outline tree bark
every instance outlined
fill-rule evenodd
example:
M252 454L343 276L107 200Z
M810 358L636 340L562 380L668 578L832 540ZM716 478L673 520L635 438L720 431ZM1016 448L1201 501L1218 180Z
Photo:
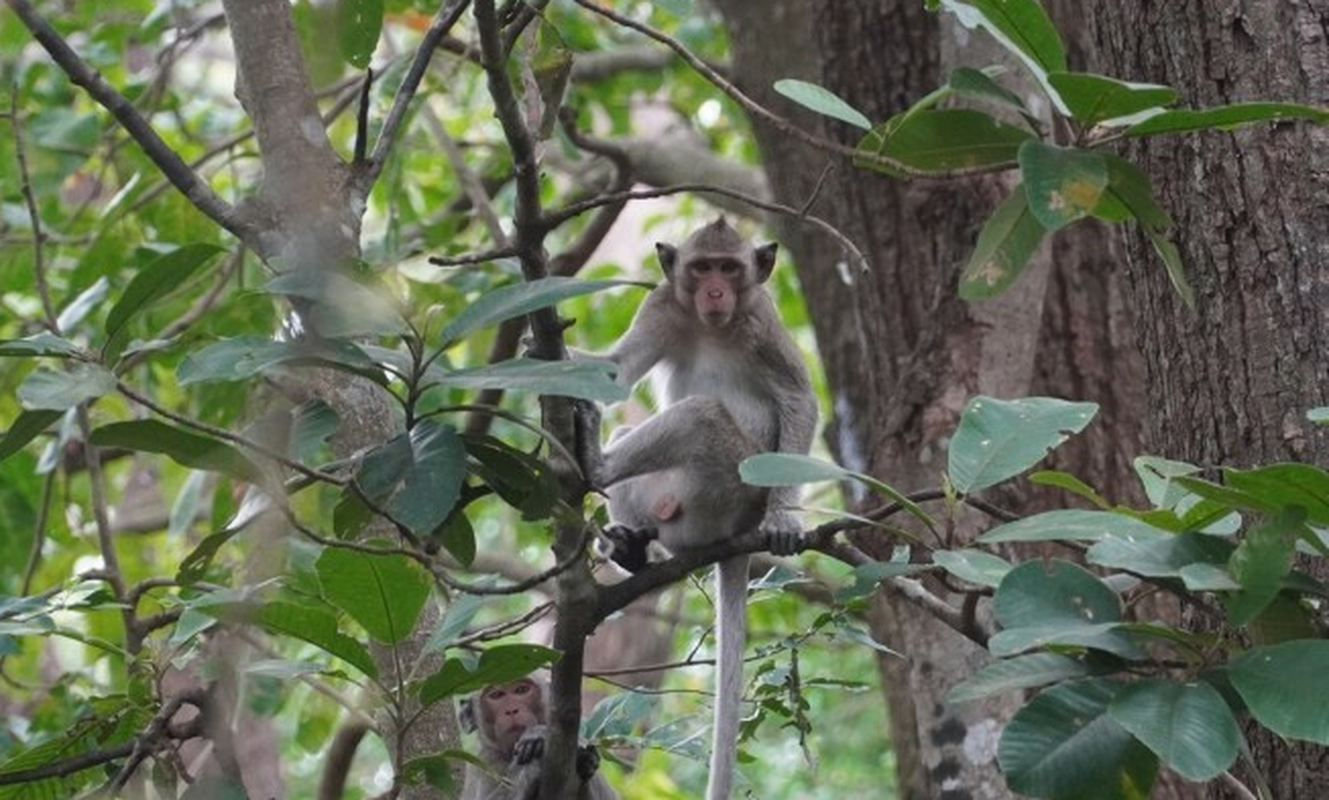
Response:
M1279 124L1232 132L1156 138L1134 145L1129 151L1154 179L1156 191L1177 222L1174 234L1198 300L1194 313L1181 304L1146 242L1138 234L1126 238L1126 270L1132 304L1141 311L1139 335L1146 361L1150 408L1148 438L1155 452L1204 466L1243 466L1289 460L1329 465L1329 432L1306 421L1306 410L1329 403L1329 201L1329 129L1303 124ZM1105 69L1125 79L1162 83L1176 87L1186 104L1198 107L1258 99L1329 105L1329 2L1322 0L1251 3L1228 0L1200 3L1147 2L1125 5L1096 0L1085 11ZM1249 725L1246 732L1259 770L1279 800L1329 797L1329 749L1302 744L1288 745L1265 730ZM1235 797L1224 786L1214 786L1212 797Z

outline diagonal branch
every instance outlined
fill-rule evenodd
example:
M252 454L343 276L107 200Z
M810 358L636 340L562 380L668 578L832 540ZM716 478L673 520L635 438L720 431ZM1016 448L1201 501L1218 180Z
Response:
M198 209L241 240L245 240L257 232L196 173L179 156L156 132L131 103L80 57L27 0L5 0L39 43L74 84L84 88L93 99L111 113L175 187Z

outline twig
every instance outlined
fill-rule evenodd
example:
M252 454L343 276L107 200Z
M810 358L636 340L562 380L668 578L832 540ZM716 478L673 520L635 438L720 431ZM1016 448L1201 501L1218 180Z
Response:
M414 58L399 88L374 148L373 153L360 177L358 189L361 196L366 196L379 177L405 118L408 108L418 89L432 57L440 42L457 22L469 4L469 0L451 0L433 18L421 41Z
M475 254L466 254L458 256L432 256L428 258L429 263L439 266L448 267L464 266L485 263L505 258L514 258L518 256L516 249L511 247L502 247Z
M107 786L108 793L114 796L122 790L144 760L159 748L163 740L169 738L168 729L170 721L184 705L189 704L198 709L200 714L196 721L201 722L206 712L206 690L201 687L196 687L172 698L159 709L141 735L134 740L132 750L127 761Z
M223 200L160 137L145 118L136 111L130 102L81 59L45 19L36 12L27 0L5 0L36 39L74 84L83 87L93 99L112 114L176 188L190 200L197 208L224 228L243 240L249 238L251 227L241 220L235 209Z
M850 239L828 222L816 216L805 213L788 205L764 200L742 192L710 184L696 183L685 183L660 188L609 193L569 205L549 213L546 217L547 225L556 226L569 219L596 208L614 203L642 199L651 199L683 193L715 194L731 198L760 209L802 220L824 232L838 242L863 272L869 271L869 261Z
M56 323L57 317L47 280L44 253L45 237L39 211L32 188L21 121L18 111L17 101L19 94L16 87L11 88L9 112L20 179L20 189L29 218L33 234L34 266L35 283L44 313L44 323L55 335L61 335Z

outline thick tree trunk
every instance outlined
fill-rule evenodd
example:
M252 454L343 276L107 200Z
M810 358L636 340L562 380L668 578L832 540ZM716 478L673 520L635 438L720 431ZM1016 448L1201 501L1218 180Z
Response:
M1146 359L1150 407L1148 438L1157 453L1203 465L1243 466L1290 459L1329 466L1329 433L1306 422L1305 410L1329 403L1329 190L1329 129L1302 124L1281 124L1235 132L1159 138L1132 147L1177 223L1175 236L1197 295L1197 310L1187 310L1169 286L1160 264L1139 235L1130 238L1126 249L1133 306L1141 310L1139 334ZM1260 98L1329 105L1329 1L1313 0L1253 3L1239 1L1118 3L1096 0L1087 9L1104 68L1127 79L1174 85L1188 105L1207 106ZM1247 729L1257 766L1279 800L1329 798L1329 749L1304 745L1288 746L1264 730ZM1215 797L1230 796L1215 786Z

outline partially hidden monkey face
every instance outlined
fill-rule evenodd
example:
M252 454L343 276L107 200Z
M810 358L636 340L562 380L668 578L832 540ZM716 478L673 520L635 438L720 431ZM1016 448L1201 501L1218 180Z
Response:
M529 678L493 686L486 688L478 699L480 714L479 724L490 734L490 738L502 753L510 754L523 733L530 727L544 722L543 693L539 684Z

